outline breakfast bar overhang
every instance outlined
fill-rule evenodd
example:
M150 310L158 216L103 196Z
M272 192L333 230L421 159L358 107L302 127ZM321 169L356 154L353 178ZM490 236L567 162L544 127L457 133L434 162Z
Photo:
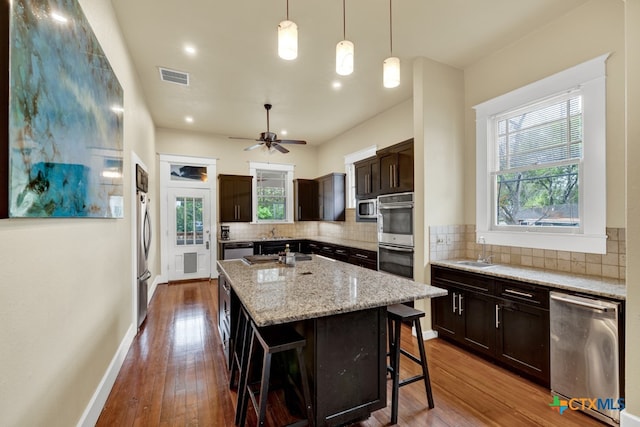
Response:
M218 261L220 292L228 292L230 297L228 319L230 326L229 336L233 337L236 318L242 304L255 324L260 327L287 323L293 325L306 339L305 355L316 426L341 425L369 418L371 412L386 406L386 307L393 304L447 295L446 290L399 277L312 255L311 260L298 262L293 268L274 262L250 264L243 260ZM228 362L228 348L225 348Z

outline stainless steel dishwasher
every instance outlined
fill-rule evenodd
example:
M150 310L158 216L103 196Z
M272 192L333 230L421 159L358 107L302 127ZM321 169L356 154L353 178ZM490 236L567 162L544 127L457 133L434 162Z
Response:
M619 406L620 390L620 359L618 335L619 303L556 292L550 292L550 379L552 393L566 399L572 409L579 407L591 415L612 425L619 424L620 414ZM581 405L582 398L595 400L596 404Z
M231 242L223 244L223 260L234 259L239 259L243 258L248 255L253 255L254 251L254 247L253 242Z

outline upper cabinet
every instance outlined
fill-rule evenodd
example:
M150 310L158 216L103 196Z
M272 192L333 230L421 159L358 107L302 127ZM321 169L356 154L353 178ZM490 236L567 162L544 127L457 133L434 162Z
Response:
M414 181L413 177L414 167L414 160L413 139L408 140L378 151L377 156L379 163L379 193L383 194L414 191Z
M376 156L359 161L354 164L356 185L356 198L360 200L376 197L381 194L387 194L414 191L414 140L410 139L377 151Z
M365 199L377 197L379 190L379 163L378 158L375 156L354 163L356 187L356 199Z
M298 179L294 181L295 203L295 221L345 221L345 211L346 199L345 186L346 174L342 173L333 173L312 180L306 179Z
M295 221L316 221L320 219L319 210L319 202L318 198L319 192L318 188L319 186L318 181L309 179L296 179L294 182L295 204Z
M345 207L346 201L345 188L346 174L342 173L334 173L317 178L318 186L318 196L320 220L329 221L345 221Z
M232 175L219 175L219 193L220 215L220 222L252 222L252 176Z

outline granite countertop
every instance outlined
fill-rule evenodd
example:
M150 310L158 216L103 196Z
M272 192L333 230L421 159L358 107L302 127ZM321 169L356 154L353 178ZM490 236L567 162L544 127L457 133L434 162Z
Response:
M298 261L295 267L286 267L277 263L269 263L250 265L243 260L221 260L217 262L219 271L225 275L229 283L257 325L262 326L315 318L405 302L417 299L437 297L447 295L446 290L385 273L371 270L349 264L312 255L312 261Z
M286 240L310 240L318 242L322 242L360 249L368 250L377 252L378 246L376 242L369 242L332 237L320 236L314 236L310 237L277 237L273 238L269 237L261 237L238 239L234 239L226 240L218 239L219 243L253 242L283 241Z
M518 280L560 290L565 290L579 292L595 296L600 296L620 300L626 300L626 286L623 280L573 274L519 266L495 264L488 268L484 268L458 264L458 260L444 260L440 261L431 261L432 265L447 267L504 278Z

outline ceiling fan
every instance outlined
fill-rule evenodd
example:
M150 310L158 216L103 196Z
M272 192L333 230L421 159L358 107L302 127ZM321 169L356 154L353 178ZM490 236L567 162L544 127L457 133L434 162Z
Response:
M267 117L267 131L260 133L260 137L258 139L239 137L228 137L232 139L252 140L259 141L259 143L245 148L245 151L249 151L264 145L270 150L273 148L283 153L287 153L290 151L280 145L281 144L306 144L306 141L300 140L282 139L278 139L276 133L270 132L269 125L269 112L272 107L272 104L264 104L264 108L266 109Z

